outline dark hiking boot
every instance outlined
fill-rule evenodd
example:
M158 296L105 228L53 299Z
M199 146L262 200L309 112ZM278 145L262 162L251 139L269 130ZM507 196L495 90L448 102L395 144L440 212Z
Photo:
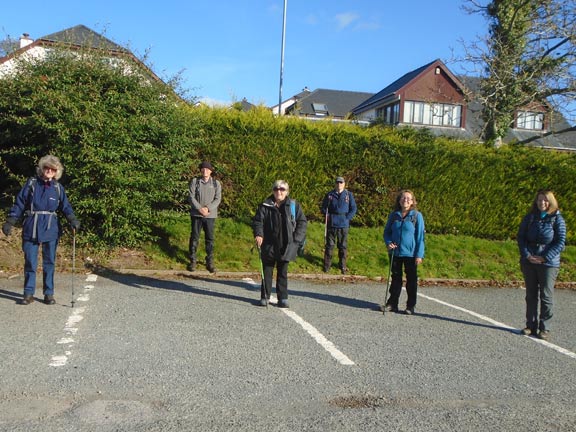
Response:
M211 273L216 273L216 269L213 263L207 263L206 266L207 270Z
M278 307L283 308L289 308L289 305L287 300L279 300L278 305Z
M56 302L54 298L54 296L50 295L45 295L44 298L44 303L47 305L52 305L56 304Z
M34 297L31 295L25 295L21 302L21 304L26 305L28 305L34 302Z
M260 299L259 305L265 307L269 306L268 305L268 300L265 298L261 298L263 299Z
M405 314L408 315L414 315L415 311L414 312L414 308L406 308L405 310Z
M191 272L194 272L196 269L196 262L190 262L187 266L187 270Z

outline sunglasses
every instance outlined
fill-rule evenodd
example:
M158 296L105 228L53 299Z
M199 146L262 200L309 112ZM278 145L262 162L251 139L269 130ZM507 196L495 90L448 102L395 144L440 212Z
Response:
M55 168L46 166L42 168L44 169L42 170L47 171L51 171L55 172L58 170Z
M273 191L282 191L282 192L286 191L286 188L282 187L277 187L273 188Z

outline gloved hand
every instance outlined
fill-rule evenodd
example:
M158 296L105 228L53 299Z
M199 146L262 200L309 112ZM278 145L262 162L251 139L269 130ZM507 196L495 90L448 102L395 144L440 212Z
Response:
M7 222L5 222L2 226L2 233L3 231L4 235L8 236L12 233L11 232L13 225Z
M78 219L73 216L71 216L67 218L73 230L78 230L80 227L80 223Z
M17 219L13 217L8 217L5 222L2 226L2 232L7 236L11 235L12 227L17 223Z

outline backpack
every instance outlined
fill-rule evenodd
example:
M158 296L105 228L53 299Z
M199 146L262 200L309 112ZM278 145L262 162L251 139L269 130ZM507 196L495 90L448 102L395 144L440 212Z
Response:
M35 189L35 187L37 183L37 177L33 177L28 180L27 185L29 189L30 193L29 195L30 199L30 206L31 206L30 210L33 211L32 204L33 197ZM60 205L61 195L61 189L59 182L55 180L52 180L56 189L58 196L58 202L59 200L58 206Z
M295 200L291 199L290 200L291 221L293 228L293 232L295 231L296 227L296 204ZM306 241L306 237L303 240L299 242L297 254L301 257L304 255L304 249Z

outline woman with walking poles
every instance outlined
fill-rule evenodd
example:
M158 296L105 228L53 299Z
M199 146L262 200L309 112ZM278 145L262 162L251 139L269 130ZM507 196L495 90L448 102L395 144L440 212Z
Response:
M522 220L518 232L517 239L520 255L520 266L524 278L526 290L526 327L521 331L525 335L531 335L547 341L550 336L550 324L553 314L553 292L560 265L560 255L565 246L566 236L566 223L559 210L557 201L553 193L549 190L540 190L536 194L529 213ZM540 303L540 312L538 315L538 303Z
M58 181L63 173L63 166L58 158L50 154L41 158L36 169L36 176L29 179L17 195L15 203L9 212L6 220L1 229L6 236L11 235L12 227L22 220L22 248L25 260L24 267L24 296L21 304L28 305L34 301L34 297L36 285L36 270L38 262L38 252L41 245L42 252L43 287L44 303L51 306L56 303L54 296L54 277L57 245L62 232L61 226L57 213L63 214L75 232L80 224L74 213L63 186Z
M289 198L289 184L283 180L276 180L272 188L273 193L259 206L253 219L253 232L256 244L260 252L260 257L263 268L264 283L262 284L260 306L267 306L270 299L274 266L277 270L276 289L278 300L278 306L282 308L288 308L288 262L296 260L299 245L306 237L307 221L299 203Z
M424 255L424 235L425 231L423 215L417 210L416 196L409 190L401 190L397 196L394 210L389 215L384 231L384 240L390 258L391 276L390 295L382 309L384 311L398 312L398 305L402 287L402 269L405 268L407 299L405 314L414 315L417 298L417 289L418 283L417 266L422 263Z

